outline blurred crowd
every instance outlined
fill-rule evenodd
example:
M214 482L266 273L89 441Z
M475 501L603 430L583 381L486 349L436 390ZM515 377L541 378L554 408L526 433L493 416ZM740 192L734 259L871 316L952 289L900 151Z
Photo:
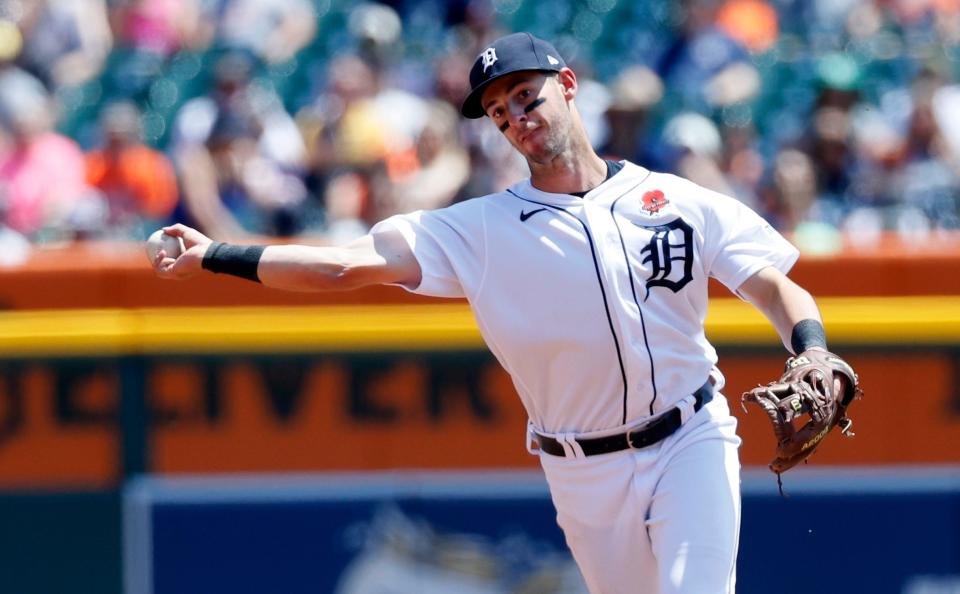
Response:
M340 243L364 233L374 222L395 213L437 207L502 189L527 175L526 165L489 122L465 120L458 116L472 61L489 39L514 30L527 30L552 41L575 70L581 85L578 103L598 153L679 174L740 199L811 248L829 249L841 232L867 244L889 229L914 238L960 228L960 0L464 0L396 0L378 3L341 0L0 0L0 244L5 254L25 253L33 244L91 239L139 240L159 225L180 220L225 241L271 236Z

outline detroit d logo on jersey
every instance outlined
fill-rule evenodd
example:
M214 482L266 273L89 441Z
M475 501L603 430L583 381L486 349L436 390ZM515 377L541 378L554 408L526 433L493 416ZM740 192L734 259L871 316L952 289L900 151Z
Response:
M651 272L646 281L646 295L644 300L649 298L651 287L665 287L677 293L692 280L693 250L693 236L692 227L680 218L665 224L652 226L637 225L652 232L652 236L648 244L641 249L642 263L650 266Z

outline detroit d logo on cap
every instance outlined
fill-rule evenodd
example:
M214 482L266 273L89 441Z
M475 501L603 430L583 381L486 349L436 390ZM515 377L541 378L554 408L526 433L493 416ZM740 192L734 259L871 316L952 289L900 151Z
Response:
M494 64L498 60L496 53L495 48L491 47L483 51L480 56L482 60L483 67L483 71L486 72L488 68Z

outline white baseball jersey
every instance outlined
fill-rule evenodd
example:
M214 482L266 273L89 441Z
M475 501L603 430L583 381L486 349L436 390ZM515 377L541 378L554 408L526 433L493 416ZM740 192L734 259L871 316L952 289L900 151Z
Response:
M545 433L606 431L632 424L669 408L701 386L714 368L718 357L704 335L708 280L712 275L732 290L767 265L787 272L799 256L797 250L758 215L734 199L706 189L684 179L626 163L622 170L583 197L539 191L527 179L504 191L432 211L419 211L386 219L373 228L373 234L392 227L404 235L423 272L420 284L407 290L430 296L467 297L487 345L510 375L534 426Z

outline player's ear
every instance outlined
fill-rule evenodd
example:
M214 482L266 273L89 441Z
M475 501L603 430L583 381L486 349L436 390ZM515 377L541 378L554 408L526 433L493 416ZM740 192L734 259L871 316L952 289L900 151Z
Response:
M574 71L568 67L563 67L557 74L557 79L561 92L567 101L571 100L576 96L578 89L578 82Z

